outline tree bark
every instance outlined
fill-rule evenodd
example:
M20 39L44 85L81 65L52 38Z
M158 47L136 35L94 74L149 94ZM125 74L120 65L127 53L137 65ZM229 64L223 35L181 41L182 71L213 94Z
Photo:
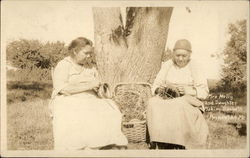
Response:
M110 84L112 88L119 82L147 82L152 83L156 75L160 68L162 55L164 51L168 33L168 27L173 8L171 7L144 7L142 8L127 8L127 11L131 11L126 21L126 26L123 26L121 15L120 8L93 8L95 36L95 50L98 68L102 81Z

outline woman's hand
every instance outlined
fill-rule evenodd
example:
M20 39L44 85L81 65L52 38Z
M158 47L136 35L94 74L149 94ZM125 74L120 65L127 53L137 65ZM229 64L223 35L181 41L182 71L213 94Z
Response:
M101 83L99 80L94 80L90 82L90 87L91 85L92 89L98 89L100 87Z
M70 96L71 94L65 90L61 90L60 93L61 94L65 96Z
M181 95L182 95L186 94L186 90L185 90L184 86L176 86L177 89Z
M194 86L187 86L179 85L181 86L177 86L177 89L181 95L188 95L195 96L196 94L196 90L192 87Z

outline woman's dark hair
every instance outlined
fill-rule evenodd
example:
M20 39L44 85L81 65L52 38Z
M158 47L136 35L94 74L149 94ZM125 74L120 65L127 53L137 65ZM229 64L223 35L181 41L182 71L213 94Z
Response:
M79 37L77 38L71 42L68 48L70 55L71 56L73 57L74 56L74 52L78 53L81 49L88 45L92 46L93 45L92 41L86 38L82 37Z
M91 46L93 45L92 41L91 41L88 39L83 37L79 37L77 38L71 42L68 48L70 56L74 58L75 56L74 52L77 53L83 48L88 45ZM96 67L96 61L94 52L93 51L90 55L90 57L84 59L84 60L82 64L84 66L89 68Z

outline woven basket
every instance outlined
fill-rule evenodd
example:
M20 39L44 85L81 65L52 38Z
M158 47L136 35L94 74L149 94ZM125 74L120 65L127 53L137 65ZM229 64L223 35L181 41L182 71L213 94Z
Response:
M139 121L130 122L132 121L128 122L122 122L122 131L127 138L129 142L135 143L140 142L145 142L146 140L146 120L141 121L137 120Z
M146 83L141 82L137 83L121 83L115 86L114 95L114 99L119 106L121 111L123 115L122 128L123 133L125 134L129 142L135 143L140 142L145 142L146 140L146 113L147 99L152 96L151 95L151 88L150 84Z

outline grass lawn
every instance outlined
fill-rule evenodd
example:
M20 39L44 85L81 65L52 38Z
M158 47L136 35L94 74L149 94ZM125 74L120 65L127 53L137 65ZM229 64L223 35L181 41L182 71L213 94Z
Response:
M28 100L21 102L9 103L7 107L7 124L8 150L53 150L53 142L52 121L49 116L48 109L48 99L34 99L30 101ZM241 149L246 147L246 135L240 134L236 127L232 124L228 124L228 122L222 121L216 121L207 119L210 131L210 135L207 148L210 149ZM148 149L147 143L137 143L135 144L129 144L127 149Z
M35 100L8 104L7 111L7 136L8 140L7 143L8 149L13 150L48 150L53 149L53 142L52 121L49 116L48 109L48 100L37 99Z

